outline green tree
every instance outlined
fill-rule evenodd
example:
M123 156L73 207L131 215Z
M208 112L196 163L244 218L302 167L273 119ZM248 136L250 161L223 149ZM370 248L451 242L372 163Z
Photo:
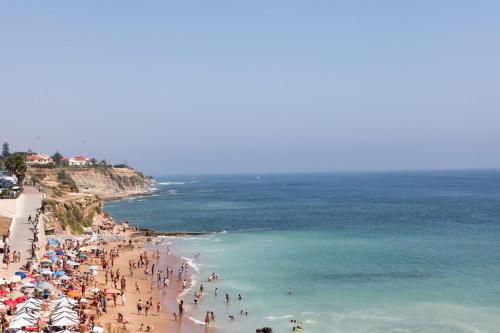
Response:
M9 172L17 177L18 181L18 185L22 185L23 180L24 180L27 169L27 167L25 157L23 154L15 153L6 158L5 161L5 167Z
M8 142L4 142L2 148L2 155L4 158L8 158L6 157L10 156L10 150Z
M59 166L59 164L60 166L63 158L63 157L57 150L52 157L54 163Z

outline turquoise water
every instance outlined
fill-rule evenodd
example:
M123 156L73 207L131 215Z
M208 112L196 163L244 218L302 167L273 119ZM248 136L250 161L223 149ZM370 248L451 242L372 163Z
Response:
M187 177L160 177L155 196L118 201L107 205L106 209L116 217L159 230L212 231L211 235L178 239L166 239L174 252L191 259L195 252L201 252L201 258L195 262L197 286L204 284L207 294L199 305L190 304L193 318L203 321L205 310L214 310L217 316L216 325L224 332L254 332L256 327L271 326L277 332L291 331L290 319L297 319L307 332L500 332L500 171L457 171L451 172L303 174ZM206 283L206 277L214 271L221 277L217 282ZM233 301L227 306L223 300L226 292L230 293ZM240 309L249 312L248 316L239 316ZM192 290L185 299L192 304ZM235 314L234 322L227 319L229 314ZM238 293L242 294L243 301L236 300ZM212 293L217 286L219 296Z

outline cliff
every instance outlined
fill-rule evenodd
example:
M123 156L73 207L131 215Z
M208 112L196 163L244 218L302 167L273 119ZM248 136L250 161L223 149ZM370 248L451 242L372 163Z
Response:
M28 170L28 180L31 179L41 184L47 191L50 197L58 198L63 197L65 193L73 192L96 195L104 200L110 200L133 196L149 194L150 192L148 188L154 181L151 177L146 177L140 172L134 169L128 168L67 168L33 168Z
M144 176L141 172L130 168L73 168L66 167L62 168L32 168L27 171L27 182L34 182L42 186L47 196L43 201L44 222L47 230L60 234L81 234L88 228L113 219L103 211L103 201L123 198L133 196L150 194L148 186L154 182L153 178Z

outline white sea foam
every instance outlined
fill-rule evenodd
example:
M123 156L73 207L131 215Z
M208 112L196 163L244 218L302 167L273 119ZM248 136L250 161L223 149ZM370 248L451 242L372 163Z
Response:
M195 323L200 325L202 326L206 326L206 325L203 321L196 319L192 317L188 317L188 319Z
M172 185L182 185L186 184L185 182L173 181L165 181L167 182L161 182L156 184L159 185L167 185L165 186Z
M268 316L264 317L266 320L273 321L288 319L291 319L295 317L292 315L283 315L281 316Z

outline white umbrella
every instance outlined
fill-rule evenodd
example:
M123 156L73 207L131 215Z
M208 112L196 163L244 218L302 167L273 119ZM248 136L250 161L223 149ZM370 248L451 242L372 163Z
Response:
M75 320L75 319L64 316L63 316L52 322L52 326L66 326L77 325L79 324L79 320Z
M71 280L71 277L67 276L68 275L64 275L60 277L60 280Z
M34 326L32 325L36 324L36 319L34 322L30 320L23 318L21 318L10 322L9 325L9 329L19 329L26 326Z
M99 333L103 333L105 332L104 328L98 326L94 326L94 327L92 331L92 332Z
M55 332L56 333L75 333L71 331L70 331L66 329L64 330L63 330Z

